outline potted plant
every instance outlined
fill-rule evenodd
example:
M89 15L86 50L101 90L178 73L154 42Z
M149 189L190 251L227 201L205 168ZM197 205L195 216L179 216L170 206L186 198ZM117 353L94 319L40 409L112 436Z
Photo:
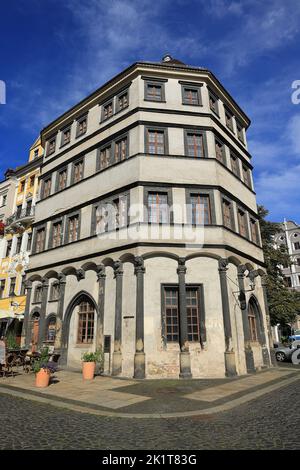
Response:
M33 368L34 373L35 371L36 383L36 387L40 388L44 388L48 386L50 381L50 377L57 369L57 364L49 360L48 348L45 348L41 353L40 357L34 361Z
M82 355L82 365L83 379L86 380L91 380L94 378L96 363L102 364L103 360L103 355L102 351L98 350L94 352L87 352Z

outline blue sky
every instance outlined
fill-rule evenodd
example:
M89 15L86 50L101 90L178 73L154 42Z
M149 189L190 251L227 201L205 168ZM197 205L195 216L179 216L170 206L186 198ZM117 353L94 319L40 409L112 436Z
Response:
M299 47L300 35L300 0L160 0L12 0L1 3L1 18L0 41L1 46L0 79L7 83L7 105L0 105L0 180L6 168L22 164L26 161L29 147L46 124L135 60L160 60L164 53L168 52L185 63L207 67L213 71L250 117L253 124L248 132L249 149L253 157L255 185L258 203L263 203L270 211L270 218L274 220L293 219L300 223L299 211L300 199L299 183L300 163L300 105L291 104L292 82L300 79Z

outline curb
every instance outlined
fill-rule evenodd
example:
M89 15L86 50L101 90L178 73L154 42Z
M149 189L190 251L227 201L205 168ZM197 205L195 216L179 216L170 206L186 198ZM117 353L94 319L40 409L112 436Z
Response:
M260 397L264 395L287 385L289 385L299 380L300 376L283 380L278 383L271 385L257 391L248 393L243 396L214 407L203 409L183 412L161 413L146 414L140 413L123 413L98 410L91 408L81 406L60 401L50 398L46 398L23 392L16 391L0 385L0 394L7 394L16 397L49 405L73 411L100 416L120 418L150 419L171 418L180 418L214 414L230 410L238 406Z

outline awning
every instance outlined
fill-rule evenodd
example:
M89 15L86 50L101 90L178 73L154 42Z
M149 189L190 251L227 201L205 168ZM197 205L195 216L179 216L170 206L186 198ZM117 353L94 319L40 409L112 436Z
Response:
M17 319L21 320L24 319L24 312L18 313L18 314L16 313L12 310L0 310L0 320L5 319L9 319L9 318L13 319Z

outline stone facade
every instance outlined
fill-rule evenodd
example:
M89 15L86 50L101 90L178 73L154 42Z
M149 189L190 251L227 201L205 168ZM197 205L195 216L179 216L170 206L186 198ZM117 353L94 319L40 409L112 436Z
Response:
M51 344L61 355L61 364L79 369L83 352L104 347L106 373L136 378L177 377L218 377L248 373L270 365L268 316L265 303L263 257L260 240L255 194L253 189L251 157L247 149L246 132L250 120L209 70L185 65L168 57L159 63L141 62L132 65L44 129L41 137L45 152L42 165L40 199L36 205L32 254L27 275L27 299L23 341L30 347L34 335L38 345Z

